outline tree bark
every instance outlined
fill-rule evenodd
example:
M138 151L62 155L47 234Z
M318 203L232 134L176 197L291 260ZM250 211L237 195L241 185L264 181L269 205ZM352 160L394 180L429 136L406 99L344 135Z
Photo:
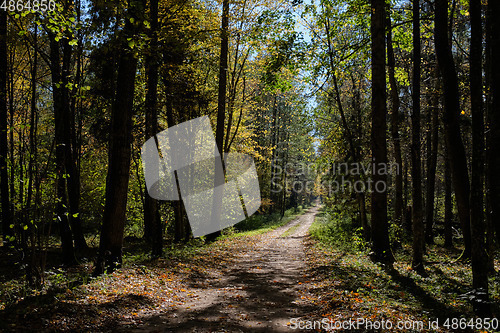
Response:
M482 35L481 0L470 0L470 8L469 6L471 29L470 62L470 80L471 102L472 124L472 137L473 141L472 148L471 180L470 203L470 214L472 249L472 258L473 287L477 297L473 300L474 309L477 314L485 315L490 312L488 301L488 255L485 250L485 227L483 210L484 157L484 126L482 64Z
M241 35L239 32L237 35L235 50L234 55L234 61L233 68L231 72L231 79L229 87L228 115L228 119L226 133L224 141L224 151L225 153L229 152L231 144L231 132L234 113L237 90L238 84L244 69L245 63L249 55L249 51L244 55L243 60L241 65L238 70L239 50L241 39ZM245 14L246 4L246 0L244 0L242 8L242 18ZM239 29L242 30L243 28L244 20L242 20ZM233 137L237 134L238 129L238 125ZM243 100L244 98L244 90L243 92ZM244 100L241 102L244 103Z
M82 81L83 36L82 30L78 30L76 35L77 41L76 51L74 55L76 66L76 70L74 84L74 88L71 95L70 117L71 137L71 155L68 161L68 167L71 171L68 181L68 193L71 213L70 216L70 224L72 226L76 250L80 252L89 250L83 233L80 212L81 188L81 172L80 168L81 154L81 142L82 120L81 114L82 106L82 98L79 96L81 91ZM76 0L75 9L77 22L81 21L81 0ZM68 66L71 57L67 60Z
M70 91L68 85L71 71L72 48L69 44L68 38L64 38L59 41L55 41L56 35L50 30L50 54L54 110L57 178L57 197L56 218L60 222L63 252L69 251L73 253L73 238L75 247L79 251L87 249L87 245L83 234L79 214L80 186L79 175L74 164L73 147L71 138L72 118ZM64 254L64 261L68 263L74 263L74 253ZM65 9L66 14L70 12L68 3ZM62 66L60 50L62 46ZM67 243L71 242L71 246Z
M443 79L445 111L443 117L443 121L445 128L445 135L450 161L452 177L452 182L455 192L459 217L464 238L465 249L462 255L463 259L470 258L471 250L470 218L469 201L469 179L467 163L465 151L461 135L459 119L460 111L458 79L453 57L451 46L448 36L448 0L436 0L435 5L435 46L439 69Z
M217 149L220 154L223 154L224 148L225 114L226 116L226 94L228 70L229 28L229 0L223 0L221 31L221 46L220 51L219 74L218 97L218 104L216 130L216 143ZM224 182L224 175L220 176L216 171L216 175L214 178L214 183L213 204L211 214L212 219L219 219L221 212L219 201L222 196L222 189L219 185ZM207 239L215 239L220 233L220 231L207 235ZM217 161L215 160L214 170L217 169Z
M497 32L500 31L500 5L499 1L488 1L487 15L488 19L487 30L487 48L488 52L487 57L489 60L489 67L487 71L489 75L488 96L488 109L487 113L489 130L488 137L488 186L487 193L490 204L488 213L490 222L495 224L496 236L497 244L500 244L500 207L498 204L500 201L500 174L496 171L500 163L500 154L496 151L500 145L500 64L498 60L500 57L500 34Z
M145 132L146 140L157 134L158 127L157 122L157 96L158 74L158 59L157 55L158 35L158 0L150 0L150 22L151 26L150 37L150 47L145 62L145 69L147 80L147 90L145 104ZM163 253L163 227L161 223L158 206L158 201L152 198L145 192L144 209L145 238L152 242L152 257L160 257Z
M185 213L185 209L183 208L183 204L182 200L172 202L172 207L174 211L174 242L178 243L187 241L188 237L187 222L184 217ZM167 99L166 104L166 109L167 123L169 128L177 124L174 118L173 109L173 105L172 101ZM178 182L177 176L177 172L174 171L174 176L176 180L176 185L179 196L181 198L180 188ZM166 95L170 96L169 94Z
M500 77L500 67L497 60L500 55L500 38L496 32L500 28L500 24L497 19L500 14L500 3L491 1L488 4L486 12L486 28L485 75L487 92L486 97L486 118L488 130L486 136L486 170L485 174L486 182L486 210L487 232L487 244L490 261L490 271L494 272L495 242L495 238L500 244L500 225L499 221L500 213L500 209L497 204L500 200L500 177L496 171L496 167L500 161L500 156L496 153L494 147L500 146L500 89L499 85Z
M221 28L221 47L220 54L219 75L218 98L217 124L216 129L216 142L219 152L223 153L223 148L225 124L226 91L227 80L228 64L229 33L229 0L223 0L223 6Z
M427 152L427 175L426 200L425 235L425 239L428 244L434 244L434 236L433 232L434 216L435 185L437 162L439 127L438 107L439 102L437 86L432 97L432 103L429 109L429 129L427 137Z
M402 165L402 160L401 145L399 133L399 126L400 122L399 117L399 111L400 105L399 92L395 75L395 59L392 38L392 31L390 14L388 17L387 48L388 69L390 89L391 105L391 125L390 130L394 148L394 158L396 163L399 167L399 171L395 176L395 187L394 210L394 220L398 225L402 225L403 205L403 188Z
M384 0L372 0L371 5L371 35L372 43L371 47L372 69L372 83L371 116L372 126L371 137L372 159L374 172L373 177L373 183L375 186L380 183L387 184L387 175L382 171L387 162L386 129L387 131L386 117L387 113L386 102L385 39L385 25L386 17ZM388 232L387 209L387 191L378 191L374 189L371 195L372 204L371 207L371 226L373 244L374 260L391 263L395 261L390 248Z
M420 32L420 0L413 0L413 63L412 102L413 106L411 119L412 123L412 135L411 152L412 168L411 172L412 180L412 200L413 204L412 215L412 234L413 238L412 243L413 253L412 264L412 268L420 273L424 272L423 254L424 250L424 231L423 218L422 195L421 163L420 134L421 129L420 122L420 86L421 55Z
M49 32L50 44L50 61L52 82L54 111L55 131L56 159L56 191L57 199L55 212L60 231L63 256L63 262L68 265L76 264L76 260L73 243L73 239L69 221L70 212L67 191L67 178L71 177L66 167L68 163L70 149L69 98L68 90L66 86L67 82L67 78L63 73L67 74L65 70L69 51L64 45L63 65L61 69L60 51L61 43L67 44L67 40L55 41L55 34Z
M122 260L122 250L126 212L130 166L132 131L133 103L137 58L134 51L129 45L126 38L134 38L139 29L138 25L143 23L140 19L140 14L143 10L143 2L129 0L127 14L134 19L134 23L127 19L124 27L122 39L122 51L119 61L117 84L114 102L112 107L110 139L108 161L108 170L106 183L105 204L99 251L94 274L98 275L106 272L111 272L116 268L121 266Z
M66 174L66 183L69 208L69 220L74 241L75 250L80 252L88 249L81 225L81 219L79 214L80 196L80 174L78 171L76 163L76 151L72 137L72 130L74 127L74 113L71 107L70 90L66 86L69 82L69 78L71 75L71 68L72 48L68 43L68 39L63 39L63 47L62 84L61 89L63 89L64 99L64 116L61 118L64 123L62 130L63 132L65 153L64 162L64 167Z

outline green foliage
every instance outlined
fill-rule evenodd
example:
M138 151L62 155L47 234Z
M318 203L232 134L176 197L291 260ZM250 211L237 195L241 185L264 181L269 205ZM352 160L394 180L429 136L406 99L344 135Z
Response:
M255 215L238 223L230 228L224 229L222 237L237 237L245 235L261 234L275 229L286 224L304 212L304 208L300 205L299 207L286 210L284 215L282 218L279 213L275 213L267 215Z
M317 215L313 224L310 229L310 232L313 237L323 243L335 246L349 252L365 251L368 249L368 245L362 237L363 231L361 227L356 227L349 215L343 211L341 211L329 208L323 208L323 212Z
M389 238L392 244L400 244L404 239L404 233L403 226L400 224L395 223L392 219L389 224Z

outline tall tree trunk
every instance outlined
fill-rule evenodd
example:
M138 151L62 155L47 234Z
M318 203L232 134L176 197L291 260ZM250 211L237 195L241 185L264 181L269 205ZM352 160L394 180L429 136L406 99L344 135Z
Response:
M363 236L366 241L369 241L371 233L370 228L368 221L366 207L366 196L364 192L356 193L356 198L358 203L360 222L361 226L363 229ZM361 111L360 92L360 86L356 87L358 88L354 88L355 92L355 96L353 98L353 109L356 113L356 117L360 120L356 127L356 136L359 140L362 135L362 126L361 117L362 109ZM357 150L358 158L358 163L361 159L361 154L358 146L358 152ZM352 77L353 87L355 86L355 82L354 77Z
M240 107L240 111L237 124L234 132L231 139L230 139L228 143L225 147L225 152L229 152L232 145L237 135L241 124L243 113L244 104L246 100L245 98L246 84L246 77L244 73L243 74L242 101ZM228 136L229 134L229 128L228 130Z
M224 152L229 152L230 146L231 132L234 112L237 89L238 83L244 68L244 65L249 54L248 51L243 60L243 64L241 66L238 71L239 50L241 39L241 35L242 34L238 33L236 39L236 43L234 55L234 61L233 68L231 72L231 79L229 87L228 118L226 133L224 141ZM243 18L245 14L246 4L246 0L243 3L242 14ZM241 31L243 27L244 20L242 20L240 26Z
M373 183L375 187L379 184L387 185L387 176L383 171L387 163L386 131L387 127L386 120L387 111L386 106L386 81L385 60L386 56L385 47L385 25L386 17L384 0L372 0L371 5L371 34L372 44L371 48L372 68L372 83L371 118L372 124L371 137L372 159L374 172L373 177ZM388 262L392 263L394 259L390 247L388 232L387 207L387 192L374 189L371 196L371 228L373 244L374 259L378 261Z
M72 90L71 96L70 117L70 131L71 151L67 166L70 176L68 180L68 194L70 206L70 223L72 228L75 245L76 250L80 252L88 249L81 225L80 207L81 191L81 174L80 170L81 150L81 135L82 125L80 111L81 113L81 99L79 95L81 91L82 81L82 69L83 39L81 30L77 30L77 46L75 55L76 67L76 73L74 83L74 87L79 87ZM81 19L81 0L76 0L76 17L78 23ZM69 74L69 64L71 57L66 58L68 76Z
M473 288L476 292L476 297L473 302L475 313L484 315L490 312L488 301L488 256L485 250L485 227L483 211L484 156L484 126L482 64L482 27L481 0L470 0L470 7L469 7L471 27L470 62L470 80L471 102L472 124L472 137L473 141L472 152L470 204L470 219L471 227Z
M81 224L80 209L80 197L81 193L80 188L81 183L80 180L80 173L76 161L77 157L75 156L76 152L73 145L69 144L67 151L66 161L67 185L69 208L69 219L73 235L76 251L79 252L87 250L88 248L83 232Z
M4 242L7 236L13 235L13 230L9 227L12 222L10 205L9 188L9 179L7 166L8 146L8 133L7 114L8 110L7 105L7 38L7 12L1 9L0 14L0 190L2 214L2 228Z
M435 183L436 174L439 132L439 114L438 110L439 106L438 88L436 83L436 88L432 97L432 102L429 111L429 129L427 137L428 156L427 157L427 175L426 200L425 235L426 242L429 244L434 244L433 226L434 220Z
M279 126L278 122L279 116L278 98L276 92L273 93L273 98L271 131L270 139L271 153L271 157L270 174L274 174L276 166L279 162L278 157L278 142ZM277 208L277 203L279 199L279 190L275 190L277 185L273 180L271 183L271 191L270 198L272 202L272 211L275 211ZM281 181L283 175L279 174L279 180Z
M187 241L188 237L188 229L186 225L187 222L184 217L185 215L185 211L182 200L172 202L172 207L174 211L174 242L178 243ZM166 104L166 114L168 127L176 126L176 122L174 119L173 108L173 104L171 99L167 99ZM177 177L177 173L178 172L174 171L174 176L176 180L176 185L179 196L179 199L181 196L180 189ZM167 92L167 96L171 96Z
M53 98L54 111L55 131L56 157L56 192L57 198L55 215L60 228L63 257L63 262L68 265L76 264L73 243L72 234L69 223L69 216L70 212L68 208L69 204L67 194L66 180L68 176L66 168L69 148L69 130L68 123L69 111L68 94L65 82L66 81L62 74L60 62L60 42L55 40L56 36L50 32L50 52ZM64 38L63 42L68 43Z
M394 148L394 158L397 165L398 165L399 171L395 176L395 187L394 210L394 219L397 225L401 225L403 212L403 191L402 160L401 145L399 133L399 111L400 105L399 92L395 75L395 59L392 38L392 31L390 14L388 14L387 50L388 67L391 103L391 125L390 130Z
M412 168L411 172L412 180L412 200L413 204L412 215L412 231L413 237L412 246L413 250L412 267L415 270L422 273L424 272L423 254L424 250L424 234L422 196L421 163L420 133L421 129L420 122L420 86L421 55L420 32L420 0L413 0L413 63L412 102L412 135L411 152Z
M119 60L116 92L112 108L111 121L111 128L108 161L108 170L106 183L105 204L99 251L94 274L98 275L107 271L109 272L122 265L122 250L126 212L131 152L132 130L133 104L137 58L134 51L129 45L127 38L135 38L141 23L140 14L143 10L143 3L139 1L129 0L127 13L135 20L126 20L122 38L122 52Z
M182 206L182 200L173 201L172 205L174 210L174 242L178 243L184 241L186 237L184 222L185 224L184 217ZM176 124L174 118L174 112L171 99L166 101L167 113L167 119L168 127L172 127ZM179 193L179 198L181 198L180 193L179 182L177 179L177 173L178 172L174 171L175 182L177 187L177 193Z
M283 131L282 138L285 147L283 147L281 159L281 169L284 171L288 162L288 152L290 137L290 133L286 131ZM282 180L282 188L284 189L281 194L280 201L280 216L283 217L285 213L286 209L286 195L287 193L286 188L287 178L287 174L285 171ZM289 121L291 120L287 119L285 121L289 124L284 124L285 128L290 126Z
M36 221L37 201L32 208L33 186L37 172L36 164L37 160L37 109L36 105L37 99L37 83L38 53L38 25L34 22L33 35L33 59L31 62L31 93L29 141L28 187L27 198L25 207L26 213L26 218L25 222L29 226L29 233L31 246L29 260L26 265L26 278L29 285L34 288L41 287L43 280L43 271L41 267L40 253L35 240L36 236L41 234L39 228L34 228L34 225L29 225L28 221Z
M490 222L495 224L497 244L500 244L500 205L497 204L500 202L500 175L497 171L497 168L500 164L500 154L496 151L500 145L500 64L498 60L500 57L500 34L497 32L500 31L500 1L488 1L487 49L488 49L487 59L489 59L489 67L487 71L489 75L488 98L488 110L487 114L489 131L488 136L488 187L487 192L490 205L488 213Z
M497 18L500 13L500 7L497 3L489 2L486 11L486 25L485 73L486 99L486 118L488 131L486 133L486 158L485 181L486 205L485 212L487 227L487 246L489 257L489 266L490 271L494 272L495 242L496 238L500 244L500 223L498 223L499 211L497 204L500 200L500 178L495 171L496 169L495 165L498 154L495 154L493 147L498 147L500 140L499 110L500 104L498 81L500 78L500 67L495 62L497 60L492 58L493 44L496 44L497 58L500 53L500 39L496 33L493 33L492 29L500 29L500 23L495 25L494 20L497 21ZM496 113L493 107L493 95L496 90ZM492 79L496 77L496 88L494 88ZM492 73L494 68L497 73ZM495 5L497 6L495 14ZM495 232L496 227L498 231Z
M225 126L226 91L228 68L228 59L229 37L229 0L223 0L223 4L221 28L221 45L220 54L219 75L218 98L217 124L216 131L216 142L219 152L223 153L224 132Z
M64 99L64 116L62 117L63 125L62 131L63 131L65 153L64 162L64 168L67 176L66 181L69 209L69 220L74 241L75 249L80 252L88 249L81 225L81 219L79 214L80 196L80 175L77 169L74 145L72 141L72 130L74 127L74 114L71 107L70 92L66 87L69 82L71 68L72 48L68 43L68 39L63 39L63 51L62 80Z
M51 68L53 91L55 128L57 180L57 193L58 201L56 211L58 221L60 221L62 238L66 239L63 243L63 247L72 252L69 245L64 243L68 242L67 237L74 238L74 244L77 250L81 251L87 249L87 245L83 234L79 215L80 185L79 176L74 163L73 150L71 136L71 131L73 127L70 93L68 85L71 71L72 48L68 41L68 38L64 38L59 41L55 41L56 35L50 31L50 46ZM72 2L68 2L64 10L67 15L71 14L70 7ZM71 258L72 254L68 254L65 260L74 261ZM62 45L62 67L61 62L60 49ZM63 218L61 214L65 215Z
M459 217L464 238L465 249L462 255L463 258L470 258L471 250L470 218L469 201L469 180L466 156L461 134L459 121L460 109L458 79L453 57L451 46L448 36L448 0L436 0L435 5L435 45L439 69L443 80L445 113L444 111L443 121L445 128L445 136L449 154L452 174L452 181L455 192Z
M221 31L221 46L220 51L219 74L218 97L217 123L216 126L216 145L219 153L222 154L224 150L224 136L225 126L226 104L226 93L228 72L229 26L229 0L223 0ZM217 171L214 180L213 207L212 206L211 216L212 220L220 218L221 211L220 198L222 198L222 189L219 185L224 182L224 176L221 177ZM207 240L213 240L221 233L218 231L207 235ZM215 161L214 170L216 170L218 165L216 159Z
M158 129L157 120L157 96L158 74L158 63L157 50L158 38L157 34L158 26L158 0L150 0L150 22L151 26L150 37L150 48L145 63L145 70L147 78L147 90L145 104L145 130L146 140L155 135ZM144 210L145 237L152 242L152 257L160 257L163 253L163 229L158 208L158 201L152 198L145 192Z

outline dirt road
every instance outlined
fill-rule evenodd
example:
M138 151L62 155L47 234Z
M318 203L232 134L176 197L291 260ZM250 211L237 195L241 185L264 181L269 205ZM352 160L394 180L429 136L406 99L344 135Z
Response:
M236 258L223 274L215 278L197 281L189 292L198 296L171 312L155 315L134 330L138 332L293 332L290 322L292 318L299 317L311 309L303 300L305 291L304 284L308 282L305 274L306 268L303 241L319 207L312 207L305 213L284 226L274 230L260 237L254 247Z

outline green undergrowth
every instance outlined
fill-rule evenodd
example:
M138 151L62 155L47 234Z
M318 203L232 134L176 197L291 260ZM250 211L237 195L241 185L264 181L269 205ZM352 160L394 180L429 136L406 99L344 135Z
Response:
M306 211L307 207L300 206L286 210L282 218L279 213L275 213L267 215L255 215L231 227L224 230L222 237L236 237L257 235L265 233L287 224L298 216L302 215Z
M323 260L312 269L333 283L337 291L356 295L356 309L366 317L374 316L379 312L395 320L408 318L428 320L440 319L443 323L446 318L475 318L471 303L471 293L472 278L470 262L455 260L460 256L461 248L444 249L439 238L435 245L428 245L425 260L425 275L418 275L411 267L412 252L410 243L402 243L398 249L392 249L396 260L392 266L383 266L372 261L369 255L369 244L362 239L359 229L346 227L346 220L339 220L340 216L334 216L323 210L316 217L310 231L313 241L313 252L322 254ZM490 297L493 315L498 318L500 299L500 273L492 273L490 279ZM500 268L498 260L494 260L497 272Z
M333 211L323 207L316 216L314 221L309 230L312 237L322 243L334 246L348 252L352 251L357 252L367 252L368 248L368 244L364 240L362 236L363 229L360 227L356 227L350 217L342 211Z

